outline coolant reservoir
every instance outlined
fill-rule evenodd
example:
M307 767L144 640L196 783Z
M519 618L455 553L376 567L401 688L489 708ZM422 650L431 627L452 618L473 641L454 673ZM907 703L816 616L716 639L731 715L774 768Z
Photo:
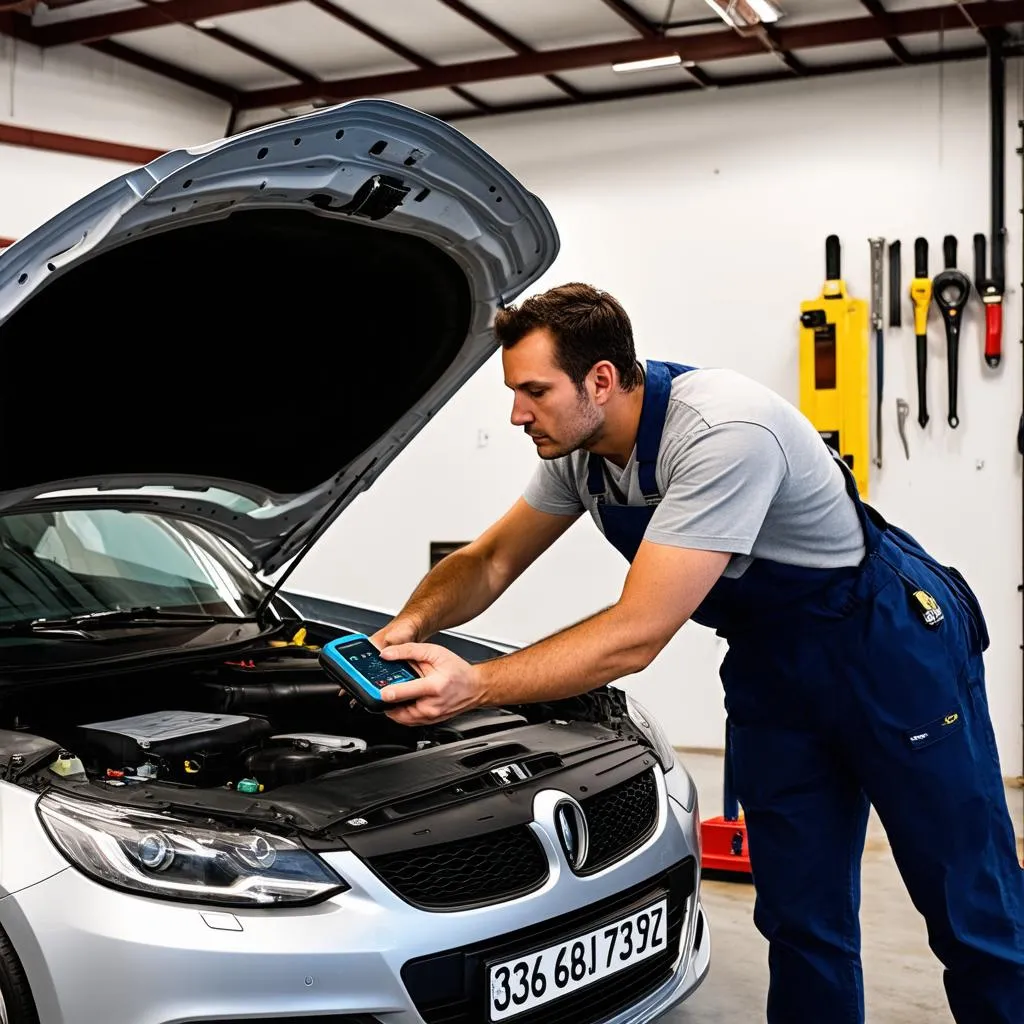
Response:
M85 770L82 761L67 750L60 750L56 761L49 766L52 771L61 776L66 777L81 775L85 775Z

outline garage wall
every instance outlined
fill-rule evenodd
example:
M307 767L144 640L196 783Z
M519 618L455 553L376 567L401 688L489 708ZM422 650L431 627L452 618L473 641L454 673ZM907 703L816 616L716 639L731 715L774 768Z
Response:
M797 320L800 300L818 295L824 275L824 238L833 231L843 240L844 274L854 295L870 298L869 235L903 240L904 289L910 284L915 236L930 239L930 274L940 270L943 235L958 236L961 268L973 275L972 235L989 227L987 66L980 62L629 102L464 123L461 128L502 160L548 203L562 232L562 253L540 288L575 279L592 282L618 295L631 313L641 356L739 368L797 402ZM946 346L937 309L930 325L928 428L917 427L913 326L886 332L884 466L872 471L870 501L967 575L980 594L993 636L988 658L990 697L1005 774L1019 774L1021 762L1021 460L1014 443L1021 407L1019 158L1020 66L1012 62L1007 73L1007 223L1009 232L1003 366L989 371L981 356L982 312L975 301L967 319L960 360L960 429L946 427ZM536 462L531 443L507 424L510 405L497 357L433 422L369 493L359 498L293 575L293 586L395 609L427 569L429 542L470 540L515 500ZM536 640L615 601L626 565L584 520L469 629L520 643ZM677 745L720 747L724 720L717 666L724 648L709 630L690 624L630 687L660 715ZM895 397L910 401L908 462L897 437ZM902 323L913 325L908 299Z
M41 131L61 133L131 145L166 149L206 142L224 135L229 111L225 103L82 47L62 47L46 51L0 36L0 122ZM134 166L126 163L0 144L0 237L18 238L85 194Z

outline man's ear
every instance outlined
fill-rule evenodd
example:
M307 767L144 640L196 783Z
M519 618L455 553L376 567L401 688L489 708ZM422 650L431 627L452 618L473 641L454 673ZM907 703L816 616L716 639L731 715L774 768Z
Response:
M618 372L612 363L606 359L594 364L590 372L590 376L594 393L594 399L599 404L605 404L619 386L619 377Z

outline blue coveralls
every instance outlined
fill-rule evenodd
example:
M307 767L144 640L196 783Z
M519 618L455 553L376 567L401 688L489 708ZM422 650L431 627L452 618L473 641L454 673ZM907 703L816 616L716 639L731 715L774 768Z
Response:
M838 459L863 530L867 554L858 566L836 570L805 569L756 558L739 579L720 578L692 617L729 641L721 671L731 735L735 792L744 810L756 897L754 923L769 942L768 1024L859 1024L864 1018L859 919L860 867L870 804L876 808L909 894L926 921L931 948L942 963L948 1003L958 1024L1024 1024L1024 885L987 704L981 656L989 641L977 598L957 571L939 564L911 538L861 502L849 471ZM693 368L649 361L637 443L639 480L647 506L620 506L606 501L603 459L590 455L587 481L607 539L632 562L659 499L655 468L673 377Z

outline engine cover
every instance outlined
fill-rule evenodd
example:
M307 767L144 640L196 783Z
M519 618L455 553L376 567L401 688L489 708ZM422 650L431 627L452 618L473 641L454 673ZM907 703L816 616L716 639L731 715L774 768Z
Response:
M198 786L221 785L235 776L245 751L255 746L272 731L269 721L261 716L217 714L193 711L159 711L123 719L94 723L78 727L86 764L102 775L108 769L133 775L146 764L157 767L156 777Z

